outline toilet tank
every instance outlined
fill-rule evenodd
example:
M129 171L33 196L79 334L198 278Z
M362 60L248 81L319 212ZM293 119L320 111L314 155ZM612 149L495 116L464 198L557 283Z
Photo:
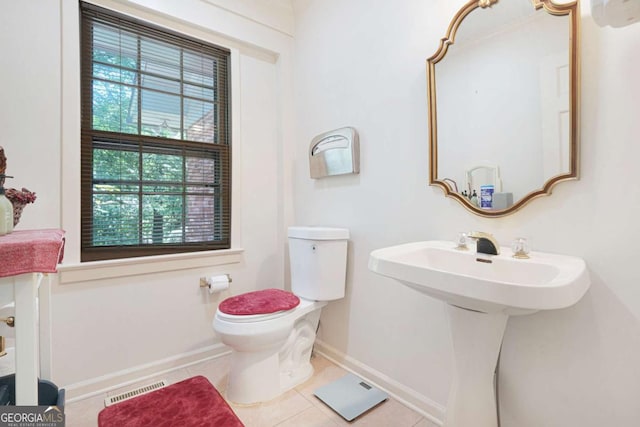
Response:
M341 228L297 226L288 228L290 266L291 274L291 286L293 294L306 299L320 301L326 301L344 298L345 292L347 256L347 244L350 230Z

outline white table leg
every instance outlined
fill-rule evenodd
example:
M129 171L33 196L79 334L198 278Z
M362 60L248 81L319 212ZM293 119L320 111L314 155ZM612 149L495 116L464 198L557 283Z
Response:
M16 331L15 357L16 363L16 405L38 405L38 399L38 332L37 328L38 320L37 305L36 301L39 283L43 275L39 273L29 273L13 277L15 303Z
M38 313L39 353L39 378L51 381L52 377L51 337L51 289L52 275L48 274L44 274L43 280L40 282L38 290L38 303L37 307Z

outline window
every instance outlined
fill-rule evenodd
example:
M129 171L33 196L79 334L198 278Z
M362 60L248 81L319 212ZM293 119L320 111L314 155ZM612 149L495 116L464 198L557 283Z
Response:
M81 3L82 18L81 23L82 91L81 148L82 152L81 181L82 192L81 259L87 261L230 248L230 211L229 64L229 52L224 49L153 27L95 6Z

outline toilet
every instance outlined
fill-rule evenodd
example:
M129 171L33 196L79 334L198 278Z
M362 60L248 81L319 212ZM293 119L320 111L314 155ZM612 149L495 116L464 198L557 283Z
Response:
M288 233L292 292L275 289L267 289L234 296L221 302L214 317L213 328L223 343L232 348L231 363L226 396L229 401L242 404L252 404L270 400L307 380L314 373L310 358L319 322L321 310L329 301L344 298L349 230L341 228L289 226Z

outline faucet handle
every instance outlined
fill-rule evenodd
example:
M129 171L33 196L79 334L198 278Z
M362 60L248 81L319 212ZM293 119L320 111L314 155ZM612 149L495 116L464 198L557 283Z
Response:
M526 259L530 258L529 254L530 250L529 244L526 238L516 237L512 243L511 248L513 252L513 257L519 259Z
M454 249L461 250L467 250L469 249L467 245L468 241L468 233L464 232L459 232L458 235L457 242L456 240L457 245Z

